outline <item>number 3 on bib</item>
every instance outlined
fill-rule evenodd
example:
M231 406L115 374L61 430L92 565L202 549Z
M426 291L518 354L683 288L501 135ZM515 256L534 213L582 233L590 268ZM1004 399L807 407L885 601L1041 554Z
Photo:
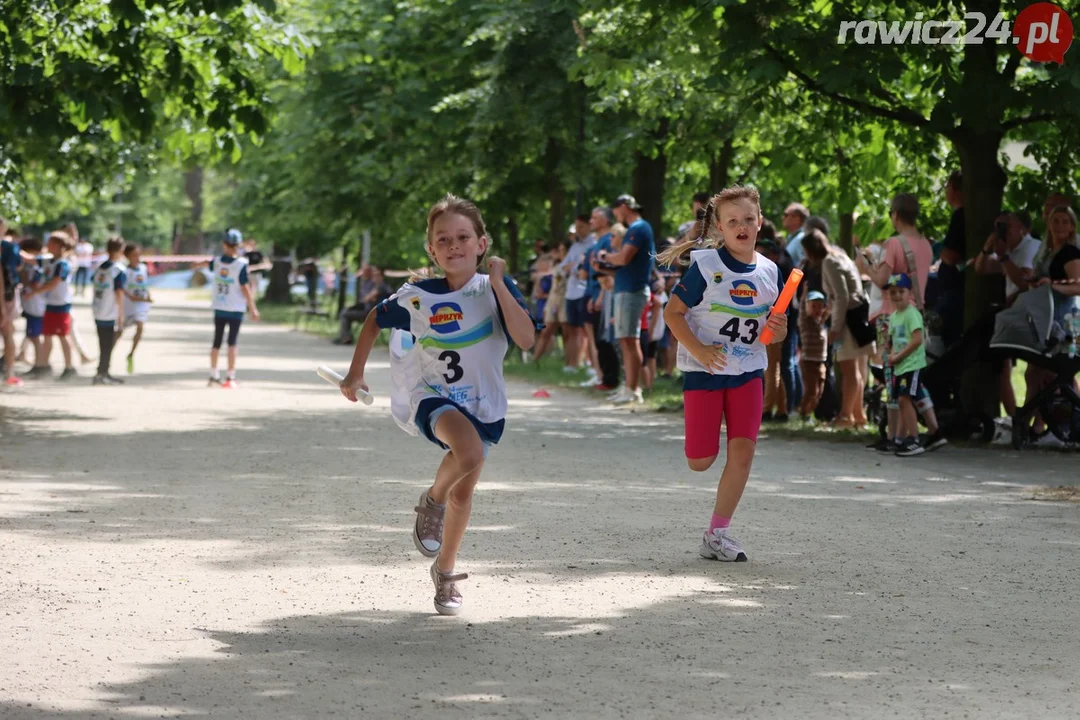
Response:
M447 368L448 372L443 376L447 383L451 385L461 380L464 375L464 370L461 365L461 357L459 353L451 350L446 350L439 355L439 359L447 363Z
M739 342L750 345L754 344L758 337L760 325L760 321L756 319L742 319L734 317L722 326L718 332L720 336L728 338L732 342ZM744 329L746 334L743 336Z

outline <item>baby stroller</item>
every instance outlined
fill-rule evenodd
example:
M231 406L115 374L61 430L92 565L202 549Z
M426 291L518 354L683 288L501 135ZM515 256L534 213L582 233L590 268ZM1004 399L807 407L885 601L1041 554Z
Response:
M988 348L994 329L995 317L1000 308L995 305L953 344L944 350L935 347L933 335L928 339L926 356L928 365L921 373L922 382L932 401L941 431L946 437L972 439L990 442L994 436L995 428L992 417L980 411L967 409L961 397L961 378L965 369L978 362L991 362L993 357ZM873 383L863 392L869 420L877 424L882 438L887 434L887 422L885 374L883 367L871 365Z
M1073 299L1055 293L1050 286L1043 286L1021 294L1012 307L999 313L991 343L992 349L1053 373L1053 380L1016 410L1012 424L1012 440L1015 448L1021 449L1033 443L1032 421L1038 412L1050 432L1063 444L1080 443L1080 397L1075 388L1075 377L1080 371L1080 354L1077 350L1077 342L1080 335L1080 312Z

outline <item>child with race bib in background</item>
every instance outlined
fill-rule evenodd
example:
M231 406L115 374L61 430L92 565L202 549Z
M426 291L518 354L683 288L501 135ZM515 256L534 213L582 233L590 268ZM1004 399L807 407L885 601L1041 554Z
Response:
M125 243L119 236L108 239L106 246L107 258L92 274L92 309L99 341L99 356L98 369L93 381L93 385L110 385L123 384L123 381L110 375L111 358L117 334L122 331L124 316L124 290L126 278L125 267L120 264Z
M235 374L236 368L238 336L246 310L250 310L253 321L258 321L260 316L255 303L254 293L249 278L247 261L238 255L242 240L242 234L236 229L229 229L223 242L223 254L211 261L197 264L196 268L208 267L211 274L212 306L214 313L214 333L210 361L211 368L208 386L219 386L224 389L233 389L237 387ZM218 367L219 352L228 330L227 343L228 373L224 383L220 378Z
M34 354L34 365L23 377L32 378L42 373L36 365L42 355L42 334L46 304L44 295L39 293L31 295L30 291L40 287L44 281L45 260L42 255L44 245L38 237L27 237L20 240L20 251L34 257L32 261L23 263L22 305L23 315L26 320L26 333L20 350L18 361L28 361L27 348L32 347Z
M147 265L141 261L141 246L128 244L123 251L127 263L125 291L126 298L124 327L135 326L135 333L131 349L126 358L126 370L129 375L134 373L134 355L144 331L144 324L147 320L152 300L148 287L149 274Z
M669 301L663 317L678 343L677 365L684 375L685 451L690 469L702 473L710 468L719 455L721 424L725 424L728 438L725 464L718 487L713 512L698 552L702 557L724 561L745 561L747 557L741 544L728 530L749 476L761 422L763 403L763 377L768 363L766 349L759 337L767 326L773 333L771 343L782 343L788 330L785 314L769 315L782 285L777 265L754 250L762 220L757 189L734 185L711 198L704 215L683 240L658 255L659 264L688 266Z
M78 375L72 364L72 349L69 337L72 329L71 308L73 297L71 282L73 275L69 258L75 247L75 239L64 231L54 231L48 237L47 248L52 258L44 266L45 282L24 294L29 297L43 296L46 304L42 327L44 338L41 357L36 359L35 376L51 375L51 369L49 363L54 337L58 338L63 353L65 368L58 379L65 380Z
M422 435L446 452L436 473L434 483L420 495L413 531L413 543L423 556L435 559L429 571L435 590L434 607L439 614L456 615L464 602L457 584L468 577L455 571L456 560L470 516L472 497L490 447L499 442L504 430L507 401L502 368L510 339L524 351L534 346L536 325L517 286L505 276L506 262L493 256L487 260L488 275L477 273L490 244L481 214L473 202L448 195L430 209L427 218L427 253L445 276L407 283L395 295L379 304L368 316L357 342L351 368L341 384L342 394L355 403L357 389L368 390L364 377L366 363L381 328L394 328L400 349L391 344L392 412L399 425L412 435Z

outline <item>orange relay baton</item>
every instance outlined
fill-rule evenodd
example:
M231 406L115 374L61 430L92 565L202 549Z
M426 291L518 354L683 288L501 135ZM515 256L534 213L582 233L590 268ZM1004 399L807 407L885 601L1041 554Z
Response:
M769 315L770 320L775 315L782 314L786 312L803 277L803 272L796 268L791 271L790 275ZM767 345L772 341L773 335L771 328L767 327L760 334L761 343Z

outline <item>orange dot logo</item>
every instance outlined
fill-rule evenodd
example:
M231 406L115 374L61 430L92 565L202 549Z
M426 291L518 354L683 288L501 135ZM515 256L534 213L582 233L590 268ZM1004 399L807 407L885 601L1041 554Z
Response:
M1012 41L1024 56L1035 62L1043 63L1052 62L1063 64L1065 54L1072 43L1074 30L1071 18L1061 7L1049 2L1039 2L1029 6L1020 12L1013 25Z

